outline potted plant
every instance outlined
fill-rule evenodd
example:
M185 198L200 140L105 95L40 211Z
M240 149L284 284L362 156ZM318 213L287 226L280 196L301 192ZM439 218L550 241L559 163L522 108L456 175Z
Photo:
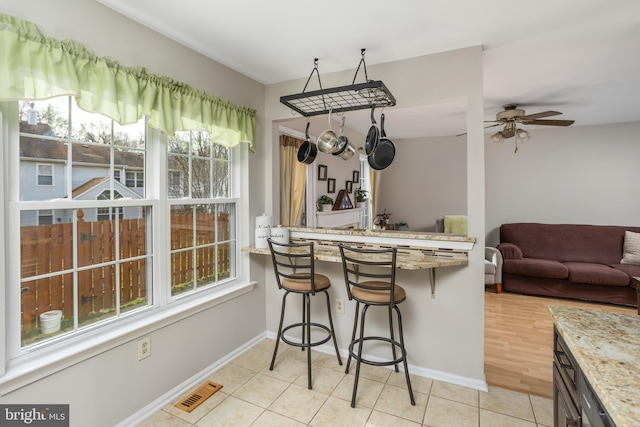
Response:
M356 207L360 208L364 206L365 201L366 203L368 191L365 190L361 188L358 188L355 192Z
M396 231L397 230L408 230L409 227L408 226L407 222L403 221L401 221L395 224Z
M334 201L330 196L324 195L317 200L317 210L322 212L331 211L333 207Z

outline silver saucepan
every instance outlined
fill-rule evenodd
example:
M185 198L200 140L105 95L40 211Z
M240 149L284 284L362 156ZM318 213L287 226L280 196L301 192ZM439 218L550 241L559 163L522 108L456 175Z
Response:
M331 154L337 151L339 143L338 137L335 133L331 128L331 110L329 110L329 129L328 129L321 133L317 140L317 146L320 151L326 153Z

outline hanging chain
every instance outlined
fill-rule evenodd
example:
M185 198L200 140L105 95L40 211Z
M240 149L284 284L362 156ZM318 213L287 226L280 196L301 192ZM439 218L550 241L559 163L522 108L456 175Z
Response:
M358 66L353 79L352 84L354 84L358 73L360 69L361 66L364 65L365 81L365 82L369 82L366 66L365 57L365 53L366 49L362 48L361 51L361 59Z

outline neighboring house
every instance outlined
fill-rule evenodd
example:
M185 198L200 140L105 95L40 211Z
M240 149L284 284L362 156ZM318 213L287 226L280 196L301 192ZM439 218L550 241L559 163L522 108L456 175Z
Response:
M141 199L144 195L144 157L134 151L114 148L114 156L113 173L111 173L110 156L111 146L77 143L73 143L71 153L73 167L71 181L73 200L109 200L113 180L114 199ZM51 138L51 131L49 125L45 124L30 125L22 121L20 132L43 136L42 138L21 136L20 143L20 200L49 200L66 198L68 178L66 165L69 154L66 141ZM22 213L21 226L70 222L71 211L61 210L42 210ZM140 207L131 207L118 214L108 208L84 209L84 221L91 221L120 218L132 218L141 216Z

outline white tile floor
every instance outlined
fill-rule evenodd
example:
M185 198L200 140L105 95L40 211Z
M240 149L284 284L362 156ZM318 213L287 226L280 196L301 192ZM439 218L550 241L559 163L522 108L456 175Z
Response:
M355 426L378 427L386 426L403 427L417 426L439 427L540 427L553 425L552 400L493 387L487 392L483 392L411 375L416 405L411 407L403 373L396 373L389 369L362 365L355 409L350 404L355 369L353 364L349 375L344 374L344 366L339 366L335 356L313 352L313 390L307 390L306 353L281 342L274 371L268 369L274 345L274 340L266 339L213 374L209 379L224 387L189 414L170 404L140 425L145 427L222 426L263 426L286 427L290 426L339 427Z

